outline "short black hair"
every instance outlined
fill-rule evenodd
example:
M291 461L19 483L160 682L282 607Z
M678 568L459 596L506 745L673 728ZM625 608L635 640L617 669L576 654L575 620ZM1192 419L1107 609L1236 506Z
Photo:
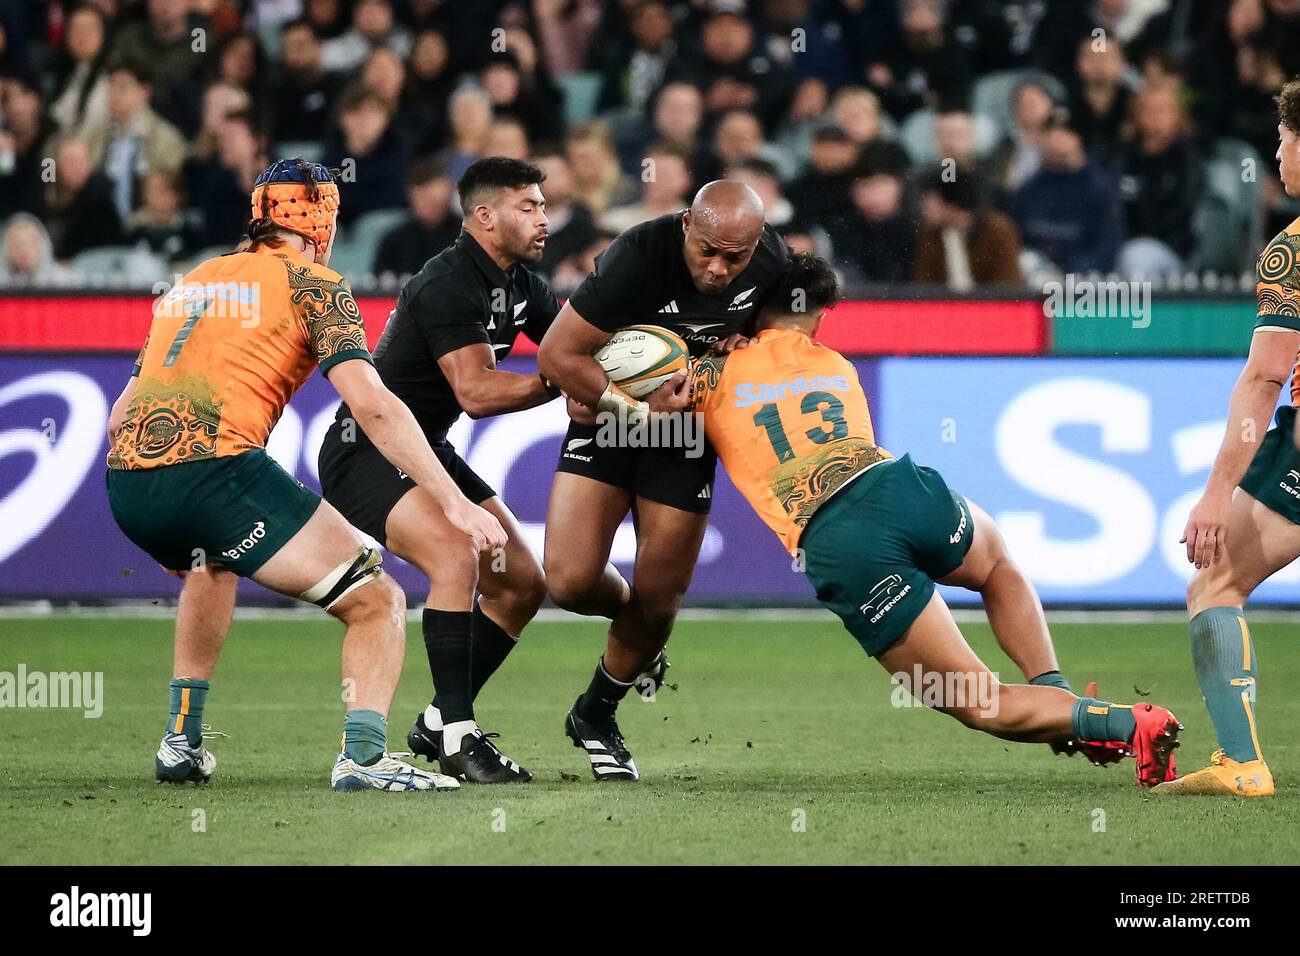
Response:
M780 177L777 167L768 160L757 157L749 157L732 164L729 170L748 172L757 176L766 177L779 181Z
M137 56L131 55L123 55L112 60L107 71L109 75L120 72L128 72L140 85L153 86L154 71L149 63Z
M407 178L407 184L408 188L420 187L436 180L450 178L450 165L444 158L434 157L416 160L411 166Z
M790 253L784 271L776 287L764 303L764 310L779 315L813 315L839 301L839 286L835 273L825 259L808 252Z
M484 200L487 194L507 189L519 189L535 184L540 185L545 179L545 173L536 166L528 162L500 156L493 156L478 160L468 167L459 180L458 193L462 210L468 216L475 205Z

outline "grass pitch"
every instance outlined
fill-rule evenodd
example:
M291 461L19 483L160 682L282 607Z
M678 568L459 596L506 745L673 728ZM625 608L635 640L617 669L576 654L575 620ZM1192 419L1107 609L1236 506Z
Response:
M893 707L888 676L828 617L816 621L726 620L681 622L670 645L672 683L653 704L629 697L619 716L643 777L636 785L598 784L562 732L563 715L586 682L605 638L602 624L537 622L477 704L482 725L502 733L501 747L538 777L529 787L471 788L448 794L333 794L327 784L341 723L338 671L342 629L329 620L236 620L209 697L205 719L228 737L209 741L219 766L209 787L164 788L152 780L152 758L166 718L171 622L154 619L41 618L0 620L0 671L104 671L104 712L97 720L72 710L0 709L0 864L688 864L721 863L860 864L1292 864L1300 855L1300 754L1290 732L1300 721L1300 652L1293 627L1261 623L1252 628L1263 667L1258 715L1263 746L1280 788L1275 800L1150 799L1135 788L1131 761L1104 769L1033 746L1002 743L926 710ZM1113 699L1133 702L1135 686L1176 711L1186 726L1179 758L1183 771L1201 767L1215 742L1192 675L1185 626L1174 624L1054 626L1063 669L1077 688L1093 677ZM406 728L428 698L429 682L418 626L411 626L405 675L392 712L390 747L403 750ZM983 625L962 628L992 669L1015 674Z

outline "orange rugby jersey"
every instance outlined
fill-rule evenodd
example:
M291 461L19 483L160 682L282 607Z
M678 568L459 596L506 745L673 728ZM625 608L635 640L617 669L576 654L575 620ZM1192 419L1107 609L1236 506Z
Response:
M262 247L256 251L219 256L201 263L155 305L150 330L133 372L138 377L123 425L109 450L108 468L122 470L148 469L187 461L229 456L262 447L291 397L318 366L323 370L350 358L370 359L361 317L345 279L327 267L298 260L286 251Z
M1259 256L1256 266L1257 282L1257 316L1256 329L1282 329L1300 332L1300 237L1300 218L1275 237ZM1291 385L1292 405L1300 406L1300 377L1293 366ZM1295 364L1300 367L1300 353Z
M768 329L759 333L747 347L724 356L707 355L695 361L692 373L692 404L703 416L705 431L730 477L755 511L792 553L813 513L852 478L891 455L876 445L867 400L853 365L837 352L812 342L806 334L789 329Z

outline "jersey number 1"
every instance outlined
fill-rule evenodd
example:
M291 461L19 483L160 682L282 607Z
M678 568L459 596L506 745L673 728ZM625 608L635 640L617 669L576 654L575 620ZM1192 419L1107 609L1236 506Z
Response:
M822 420L831 425L830 430L814 427L805 432L807 438L818 445L847 437L847 423L843 417L844 407L841 401L826 391L814 391L806 394L800 404L800 411L806 414L820 411ZM754 423L766 429L767 437L780 464L792 460L795 456L783 426L777 405L772 402L763 405L753 418Z

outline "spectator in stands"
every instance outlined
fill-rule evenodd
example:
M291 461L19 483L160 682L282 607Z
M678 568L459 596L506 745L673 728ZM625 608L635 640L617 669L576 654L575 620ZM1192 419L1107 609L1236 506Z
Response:
M897 143L884 139L880 102L874 93L863 87L844 87L837 92L831 104L831 114L834 120L857 146L859 158L874 162L907 165L906 151Z
M1201 166L1190 139L1191 123L1177 88L1167 85L1141 89L1134 101L1134 134L1121 153L1119 186L1128 239L1120 255L1119 270L1132 279L1176 272L1186 269L1195 246L1193 215L1202 185Z
M979 132L976 116L963 106L950 102L939 105L934 118L933 129L936 152L941 161L949 161L958 174L972 174L984 180L995 180L999 171L997 158L981 156L980 151Z
M945 22L944 6L940 0L900 0L901 41L886 48L880 58L868 65L866 72L867 83L879 96L887 112L900 122L917 109L936 106L942 101L950 101L967 93L971 77L965 53L952 39Z
M262 77L263 71L259 46L254 35L243 30L231 34L223 39L215 53L217 79L242 88L255 95L260 95L263 91Z
M186 157L186 143L180 132L150 108L151 72L139 61L126 60L111 67L108 76L108 121L87 129L85 136L95 165L102 168L113 186L115 208L123 221L137 205L140 179L154 170L178 170Z
M339 36L324 41L322 53L322 63L326 70L349 75L359 68L373 50L380 47L391 48L404 58L410 53L411 34L397 22L390 0L358 0L353 10L351 28Z
M335 102L339 91L338 80L324 69L322 61L322 45L310 21L305 18L289 22L281 30L281 69L275 92L273 109L275 138L277 142L314 140L320 137L334 115Z
M1090 35L1079 42L1075 64L1075 75L1070 82L1071 114L1087 150L1103 167L1112 168L1118 163L1123 128L1130 110L1130 92L1127 79L1128 66L1121 43L1114 38L1099 44Z
M1038 52L1035 45L1041 26L1048 13L1049 0L968 0L954 6L954 34L971 59L973 71L979 75L1008 70L1028 68L1036 63Z
M344 92L340 103L339 130L327 140L324 156L327 166L344 168L338 217L341 225L349 225L365 214L376 210L402 208L406 205L405 187L408 160L407 147L401 134L392 122L393 110L388 102L364 87L354 86Z
M1041 168L1043 143L1050 117L1058 106L1046 84L1036 77L1031 76L1018 83L1013 91L1011 101L1012 126L1008 140L1002 148L1000 162L1003 172L1000 178L1001 185L1013 192L1018 189Z
M1138 38L1147 22L1168 4L1151 0L1081 0L1081 2L1052 4L1036 42L1039 64L1067 83L1080 41L1085 37L1092 37L1094 30L1101 30L1107 41L1117 40L1128 47Z
M455 87L456 77L451 68L451 58L447 39L441 31L430 28L417 33L413 43L406 88L408 98L405 121L410 121L415 138L414 155L432 155L444 147L448 133L448 103Z
M564 125L559 106L549 87L541 86L536 70L524 70L516 53L512 52L493 53L479 73L480 83L491 98L494 112L499 115L505 113L519 118L524 124L530 137L537 140L553 134Z
M210 85L204 92L202 106L202 125L189 150L189 161L203 162L212 159L217 153L220 139L227 117L233 114L252 111L253 103L250 94L242 87L219 81ZM319 128L313 136L320 136Z
M784 121L779 128L772 144L788 159L784 166L792 175L806 166L809 157L812 133L821 123L831 107L830 92L825 82L817 78L809 77L801 81L797 87Z
M684 82L673 82L663 85L651 103L652 121L625 124L619 138L618 148L622 168L638 175L647 151L655 142L671 144L692 156L692 169L699 170L708 165L704 152L700 144L700 135L704 117L703 96L695 86Z
M181 176L174 171L158 170L145 177L143 188L143 205L127 220L124 230L125 241L129 244L142 247L165 262L176 262L197 251L202 246L203 236L196 216L188 213L183 204Z
M613 233L604 232L597 235L588 246L578 253L560 262L554 272L551 283L556 295L569 297L589 274L594 271L597 257L606 250L616 237Z
M1064 274L1110 273L1114 268L1123 236L1116 185L1107 173L1086 154L1081 136L1070 124L1067 111L1057 110L1049 121L1044 141L1043 167L1013 195L1011 208L1026 247L1043 256Z
M960 292L986 285L1020 285L1022 281L1019 265L1021 242L1016 226L1009 216L989 206L986 190L975 176L969 174L952 176L941 170L932 176L922 198L922 220L917 234L913 278L918 283L944 285L951 290Z
M304 0L305 16L310 22L318 37L323 41L333 40L342 37L348 30L350 25L344 0Z
M757 47L782 66L791 70L803 80L813 80L825 88L842 86L851 79L851 65L848 52L842 41L843 25L832 17L835 13L828 4L814 4L813 0L764 0L751 5L758 17L761 32Z
M460 232L461 222L452 210L455 187L445 163L435 160L422 160L413 164L408 177L407 194L410 213L407 219L385 234L378 245L371 271L377 275L388 273L405 276L417 273L425 263L455 241Z
M28 212L40 216L43 212L43 185L47 178L45 143L54 131L54 125L46 114L35 75L18 74L0 80L0 217L6 218L16 212Z
M809 168L789 184L786 194L796 209L796 220L805 227L811 223L824 225L843 213L849 202L849 192L853 177L852 172L859 155L859 148L839 125L827 124L815 130L812 139Z
M641 177L641 198L636 202L619 206L607 211L600 221L601 228L617 234L638 224L665 214L677 212L689 205L693 181L688 156L679 148L669 144L658 144L650 149Z
M17 213L6 221L3 238L3 254L0 258L0 286L57 286L69 284L76 278L74 274L55 263L49 237L44 226L39 219L29 213Z
M390 48L382 47L372 51L360 70L359 78L362 85L369 90L388 102L395 112L399 122L406 128L404 107L405 103L406 65L402 57Z
M589 60L589 48L602 14L603 0L542 0L533 4L533 14L548 74L555 77L581 71Z
M125 59L148 65L153 110L175 127L189 133L197 129L198 76L206 61L204 56L196 55L195 40L201 36L204 50L212 50L216 40L208 18L191 12L189 0L147 0L145 19L124 24L115 33L112 60L119 62Z
M1223 135L1245 141L1254 148L1262 159L1270 159L1276 151L1277 143L1275 95L1288 78L1280 65L1276 39L1262 33L1247 38L1238 49L1235 66L1235 82L1230 85L1225 104L1226 113L1219 127Z
M628 35L600 49L593 59L602 76L602 83L597 105L599 111L624 108L633 113L644 114L656 89L660 87L669 64L677 53L673 21L666 4L660 0L649 0L633 7L629 14Z
M796 87L796 76L754 46L754 28L741 11L744 7L720 6L708 15L700 32L700 43L697 51L688 51L677 56L667 69L667 79L689 81L703 91L707 115L715 119L736 111L747 111L756 116L766 131L774 132L785 115Z
M473 162L487 154L485 150L492 123L492 106L490 97L479 87L470 85L459 88L450 98L448 109L450 129L450 141L445 149L437 155L446 162L452 179L456 182Z
M855 168L851 177L849 212L842 212L825 225L833 247L835 260L854 281L871 283L903 283L911 281L916 229L905 207L905 185L901 170L884 164L864 163Z
M86 249L120 244L122 240L121 224L113 199L111 184L103 173L94 169L89 148L85 140L77 137L63 137L58 143L55 153L57 176L45 188L45 221L58 259L66 261Z
M257 176L268 164L265 140L258 127L253 112L249 110L226 115L218 127L217 149L214 155L205 161L194 160L185 165L185 181L200 213L202 246L234 246L248 222L249 212L247 201Z
M638 190L634 180L623 172L618 161L609 129L602 121L593 121L573 126L565 138L565 153L573 172L576 194L598 220L609 209L635 200Z
M724 169L751 158L764 158L775 164L782 163L786 164L782 172L789 175L793 170L789 164L789 157L764 141L762 125L754 114L738 110L725 115L716 126L712 142L712 150L700 159L700 167L695 170L700 181L705 182L721 178Z
M779 231L791 226L795 213L793 205L782 193L778 171L774 165L764 159L750 158L728 167L724 172L725 178L737 180L752 187L763 202L764 220Z
M494 119L490 125L484 154L491 156L500 156L525 161L529 158L531 152L527 130L523 122L514 116L502 115Z
M537 269L543 275L551 275L560 263L590 246L597 236L598 230L590 210L575 198L575 184L569 162L562 152L549 148L535 156L533 161L546 176L541 186L546 203L546 212L548 220L548 239Z
M55 55L56 94L49 114L66 135L77 135L87 127L105 121L107 117L107 85L105 70L107 56L106 25L103 13L93 6L84 5L75 9L69 16L62 46Z

